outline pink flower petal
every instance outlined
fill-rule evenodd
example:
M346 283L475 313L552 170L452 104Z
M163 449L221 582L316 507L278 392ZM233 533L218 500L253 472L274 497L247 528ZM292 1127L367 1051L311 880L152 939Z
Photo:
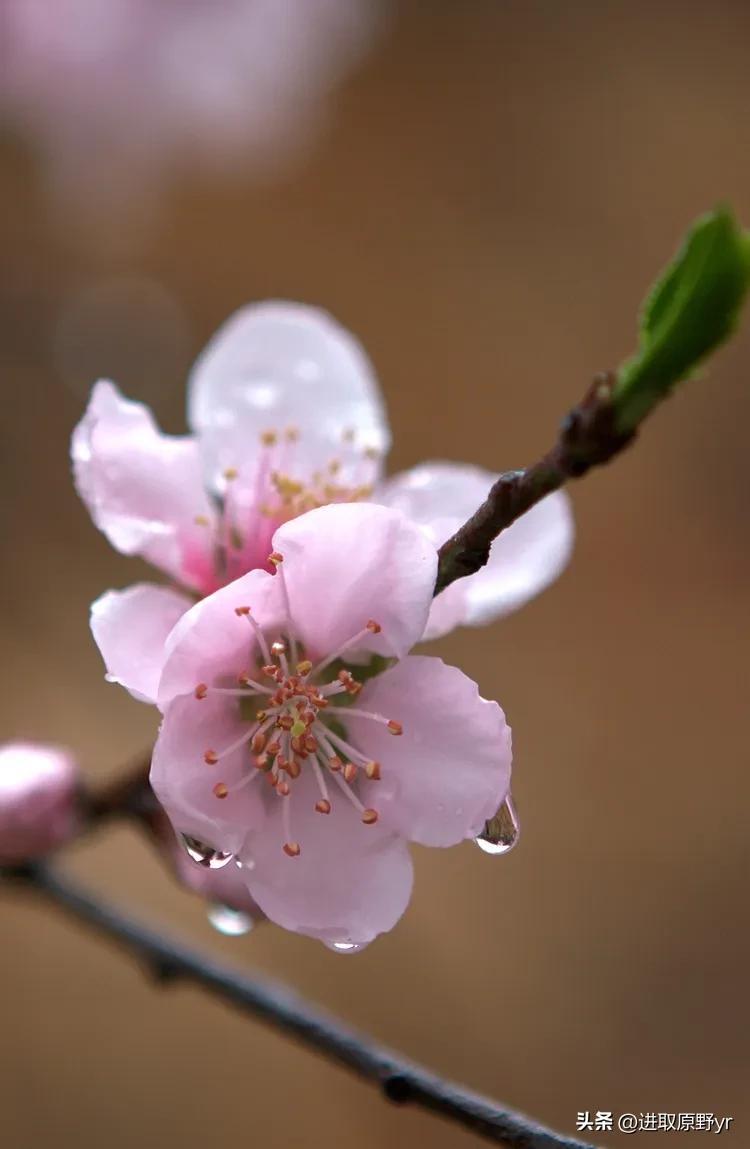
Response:
M286 617L281 586L277 576L255 569L197 603L180 619L169 637L157 700L162 711L178 695L192 694L200 683L215 685L236 686L239 675L255 668L258 652L255 634L247 618L236 613L239 608L250 607L254 618L272 635L281 628Z
M349 740L368 757L381 763L381 781L363 781L360 795L364 804L378 810L383 827L396 831L415 842L431 846L449 846L480 832L486 820L493 816L508 792L511 772L511 733L500 706L480 697L476 684L460 671L436 658L411 656L367 683L357 701L356 708L376 712L403 724L403 734L394 738L383 725L357 716L345 719Z
M91 609L91 630L106 665L108 681L121 683L138 700L154 703L156 699L159 680L165 656L165 644L167 637L180 617L191 607L193 600L177 591L164 587L141 583L122 590L108 591L93 603Z
M359 813L342 794L331 791L332 812L325 816L314 811L314 804L320 797L312 771L303 771L288 798L272 797L268 821L262 832L250 835L242 854L251 866L245 873L250 893L268 917L284 928L326 941L365 944L394 926L408 905L413 881L412 863L406 842L378 826L363 825ZM283 816L283 804L289 803L291 832L301 851L298 857L287 857L282 848L286 838Z
M274 548L285 557L277 578L285 578L294 629L313 659L330 654L362 630L370 619L382 626L381 634L366 633L355 649L399 656L405 654L422 635L431 604L437 566L437 552L422 530L397 512L374 504L343 504L321 507L283 525L274 536Z
M71 448L76 486L95 523L116 549L127 554L138 554L185 584L203 591L213 586L212 544L209 529L196 524L196 517L213 515L203 488L197 444L192 438L161 435L147 407L124 399L113 384L102 380L94 387L86 413L73 434Z
M194 365L189 382L188 411L190 424L201 441L211 484L220 488L220 476L227 467L243 469L249 453L256 454L261 433L295 426L300 436L287 470L304 480L340 453L346 431L354 430L356 447L385 454L389 446L388 426L374 370L359 342L324 311L300 304L279 301L254 304L242 308L221 327Z
M214 694L200 700L192 696L175 699L167 708L154 750L150 779L153 790L166 811L176 831L193 837L223 852L238 853L251 829L259 829L266 817L261 792L262 779L252 764L249 745L245 743L227 753L228 748L253 731L253 724L241 719L236 699ZM222 798L215 796L214 787L221 782L228 787L228 795ZM220 759L212 765L207 764L203 754L212 750ZM253 780L238 788L239 783L248 778Z
M573 545L574 525L568 497L561 491L548 496L500 535L493 545L489 561L479 572L454 583L434 601L425 638L437 637L458 625L484 625L520 607L555 580L568 562ZM380 502L399 509L424 528L438 547L474 512L484 499L497 476L474 466L463 464L436 462L422 465L394 477L380 487L376 496Z

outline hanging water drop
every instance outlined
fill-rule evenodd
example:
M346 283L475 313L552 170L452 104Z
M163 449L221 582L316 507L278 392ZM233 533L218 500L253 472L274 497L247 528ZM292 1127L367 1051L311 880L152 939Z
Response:
M358 943L348 940L331 942L325 942L326 947L337 953L348 954L353 954L362 951L368 943Z
M200 865L210 869L218 869L228 864L235 857L232 853L221 852L191 836L184 834L180 835L183 846L191 860Z
M208 913L208 919L213 928L225 936L237 937L242 936L250 932L254 925L253 919L250 915L221 903L214 903L209 906Z
M494 855L502 855L507 853L517 844L520 834L520 822L511 796L509 794L495 816L486 823L484 833L475 839L476 844L486 853Z

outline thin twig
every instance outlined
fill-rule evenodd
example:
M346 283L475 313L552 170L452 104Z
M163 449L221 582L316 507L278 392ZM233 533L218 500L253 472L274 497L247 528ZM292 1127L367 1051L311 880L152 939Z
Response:
M149 753L141 756L109 782L96 790L87 790L80 796L85 829L92 829L113 818L128 817L148 823L158 806L149 783L149 775L151 755Z
M616 429L613 395L616 380L613 374L603 374L596 377L584 399L570 412L561 425L557 441L551 450L541 459L527 468L501 474L478 509L440 549L437 579L434 594L438 594L455 580L476 573L488 560L492 542L498 535L538 502L570 479L580 477L594 466L608 462L634 439L634 433L623 434Z
M147 927L97 899L48 865L30 864L5 874L28 886L73 917L83 921L145 961L159 981L167 983L180 979L200 985L225 1001L298 1041L379 1087L388 1099L399 1104L411 1103L445 1117L495 1143L514 1149L595 1149L591 1145L544 1128L528 1118L440 1077L308 1004L290 990L273 981L251 978Z

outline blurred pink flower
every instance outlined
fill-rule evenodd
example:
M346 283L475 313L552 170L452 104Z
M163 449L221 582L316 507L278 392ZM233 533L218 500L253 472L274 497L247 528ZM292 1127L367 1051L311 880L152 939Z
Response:
M446 847L478 834L508 794L511 768L511 734L499 705L481 698L473 681L437 658L413 657L408 652L425 630L437 568L437 551L421 529L396 510L370 505L328 505L287 522L273 536L275 575L256 569L194 605L170 633L155 695L164 716L152 763L151 785L178 832L244 863L239 873L263 913L282 926L344 948L360 947L394 925L408 904L413 878L407 841ZM130 624L115 612L109 619L114 650L117 630ZM134 677L141 671L134 654Z
M496 476L477 467L449 462L427 463L386 480L381 475L391 436L374 371L361 345L326 313L292 303L262 303L242 309L219 330L195 364L188 385L188 414L193 436L163 436L147 407L124 399L111 382L96 383L86 413L73 434L72 453L77 487L95 522L119 551L143 556L188 590L204 595L256 568L267 568L272 536L280 524L323 503L372 501L399 508L420 526L433 543L440 545L481 502ZM488 565L472 577L458 580L433 602L424 637L436 637L461 624L480 626L520 606L554 580L567 562L572 547L573 524L567 495L555 492L533 508L495 542ZM124 682L119 662L128 662L131 691L153 697L164 639L192 599L178 590L139 584L122 591L110 591L93 606L92 627L113 679ZM111 612L128 615L132 623L113 651L108 631ZM141 687L132 677L131 647L139 652Z
M62 190L90 201L103 196L108 205L156 184L165 168L209 165L272 172L306 150L325 117L327 95L364 54L381 29L383 0L4 0L0 6L0 117L33 139Z
M11 863L31 859L54 850L71 837L76 827L76 800L78 784L78 771L72 756L66 749L54 746L12 741L0 747L0 863Z

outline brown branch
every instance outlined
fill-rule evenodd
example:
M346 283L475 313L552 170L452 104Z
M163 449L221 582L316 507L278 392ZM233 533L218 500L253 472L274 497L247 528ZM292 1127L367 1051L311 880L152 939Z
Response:
M558 489L570 479L581 477L594 466L608 462L634 439L635 432L624 434L616 430L613 394L616 378L608 373L597 376L585 397L568 415L562 423L556 443L544 457L527 468L501 474L478 509L440 549L437 580L434 594L438 594L457 579L473 574L487 563L492 543L496 537L545 496Z
M412 1104L446 1118L492 1142L513 1149L596 1149L592 1145L542 1127L531 1119L471 1090L442 1078L311 1005L286 987L268 980L249 977L159 932L151 929L89 894L49 865L31 864L7 871L5 876L31 889L51 903L139 957L163 985L180 980L199 985L227 1003L287 1035L379 1088L387 1099L398 1104Z
M84 830L92 829L101 823L119 817L128 817L148 824L158 806L150 786L149 777L151 753L141 756L115 776L113 780L97 789L86 789L81 796L81 802Z

